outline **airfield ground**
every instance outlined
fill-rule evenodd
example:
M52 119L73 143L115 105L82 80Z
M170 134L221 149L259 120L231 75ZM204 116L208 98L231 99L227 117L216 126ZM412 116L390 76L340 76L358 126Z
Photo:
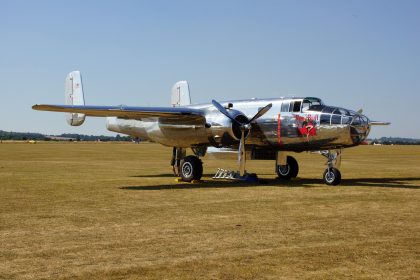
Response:
M204 159L205 176L202 184L174 183L169 164L170 149L153 144L73 143L41 143L33 144L1 143L0 148L0 279L110 279L342 279L420 279L420 146L365 146L344 150L342 167L343 181L339 187L325 187L321 179L325 161L321 156L304 153L297 155L301 171L298 179L290 182L275 181L273 161L250 161L247 167L267 180L264 184L256 185L212 181L211 176L218 167L236 168L235 160L216 161Z

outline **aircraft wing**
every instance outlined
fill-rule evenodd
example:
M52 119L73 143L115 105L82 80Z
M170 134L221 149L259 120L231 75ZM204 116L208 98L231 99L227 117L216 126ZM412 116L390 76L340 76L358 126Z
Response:
M135 107L120 105L122 106L95 106L73 105L38 105L38 104L31 107L35 110L74 113L79 113L94 117L117 117L127 119L135 119L139 120L143 118L150 118L181 119L187 119L193 121L205 121L204 111L197 109L181 107Z

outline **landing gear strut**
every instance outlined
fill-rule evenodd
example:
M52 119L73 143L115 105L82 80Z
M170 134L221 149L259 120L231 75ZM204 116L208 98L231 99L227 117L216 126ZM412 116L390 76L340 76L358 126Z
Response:
M289 179L297 177L299 171L299 167L297 162L295 158L279 153L277 154L276 165L276 172L279 178L282 179L289 180Z
M181 161L186 155L186 150L182 148L179 148L173 147L171 162L172 170L173 170L174 176L179 177L180 175L180 171Z
M321 151L321 155L322 155L327 158L327 168L324 172L323 177L324 182L328 185L338 185L341 181L341 174L338 168L340 167L341 163L341 150L330 150L328 151Z

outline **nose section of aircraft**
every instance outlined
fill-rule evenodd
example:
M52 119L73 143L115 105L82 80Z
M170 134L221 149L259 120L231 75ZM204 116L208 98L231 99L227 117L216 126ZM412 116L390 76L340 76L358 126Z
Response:
M354 144L359 144L366 139L370 131L370 123L369 119L365 116L361 114L354 112L351 113L352 117L352 120L350 124L350 132L352 140Z

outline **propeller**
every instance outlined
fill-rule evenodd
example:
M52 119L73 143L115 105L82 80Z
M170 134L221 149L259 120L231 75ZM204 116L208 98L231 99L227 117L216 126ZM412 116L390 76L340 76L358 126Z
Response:
M377 126L382 125L388 125L392 124L390 122L378 121L371 121L370 119L369 124L371 125L375 125Z
M392 124L390 122L380 121L375 121L368 119L368 125L378 125L376 126L383 125L388 125ZM356 112L356 115L361 116L362 116L363 110L362 108L360 109Z
M241 122L236 119L230 114L228 110L215 100L212 100L212 104L224 115L237 124L238 124L241 131L241 137L239 145L238 155L239 169L240 176L244 176L245 172L245 160L246 162L245 153L245 132L250 131L251 127L251 123L255 122L259 118L269 111L272 106L272 103L270 103L264 107L258 110L258 111L251 119Z

